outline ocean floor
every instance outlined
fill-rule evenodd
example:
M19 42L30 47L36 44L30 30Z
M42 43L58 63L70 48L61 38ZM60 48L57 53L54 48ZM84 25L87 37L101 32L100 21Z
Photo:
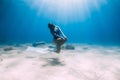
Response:
M62 50L60 54L53 52L53 48L49 48L48 45L46 45L38 47L33 47L29 45L24 44L19 46L3 45L0 46L0 80L120 80L120 47L118 46L110 46L90 45L86 45L72 44L75 46L75 50L71 50L63 49ZM12 48L12 49L9 48L13 47Z

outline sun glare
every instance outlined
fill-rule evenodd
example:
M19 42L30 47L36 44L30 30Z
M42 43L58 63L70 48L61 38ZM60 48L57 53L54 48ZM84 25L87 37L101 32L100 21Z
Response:
M25 0L25 1L31 8L32 9L36 9L38 16L50 16L48 17L52 16L53 18L53 16L57 18L55 19L63 18L63 20L72 20L78 18L82 20L82 19L89 18L91 14L91 11L94 10L99 10L101 6L106 4L108 2L105 0Z

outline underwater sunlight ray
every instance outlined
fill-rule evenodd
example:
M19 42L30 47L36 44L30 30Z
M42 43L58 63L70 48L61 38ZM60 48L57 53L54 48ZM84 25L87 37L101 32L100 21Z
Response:
M83 20L87 18L91 18L90 17L92 10L97 10L99 11L101 6L107 4L107 1L105 0L24 0L26 4L27 3L32 9L36 9L38 17L39 16L44 16L49 18L53 18L57 20L60 20L65 22L66 21L72 21Z

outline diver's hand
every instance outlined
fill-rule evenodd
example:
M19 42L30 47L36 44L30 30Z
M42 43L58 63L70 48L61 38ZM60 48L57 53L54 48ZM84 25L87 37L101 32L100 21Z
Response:
M67 40L66 36L65 38L57 38L57 40Z
M63 38L57 38L57 40L61 40Z
M65 40L67 40L67 37L62 38Z

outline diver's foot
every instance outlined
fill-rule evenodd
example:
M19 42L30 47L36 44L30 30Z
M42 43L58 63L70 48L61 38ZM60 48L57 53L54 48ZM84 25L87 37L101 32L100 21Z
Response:
M60 53L60 50L57 50L54 52L59 53Z

